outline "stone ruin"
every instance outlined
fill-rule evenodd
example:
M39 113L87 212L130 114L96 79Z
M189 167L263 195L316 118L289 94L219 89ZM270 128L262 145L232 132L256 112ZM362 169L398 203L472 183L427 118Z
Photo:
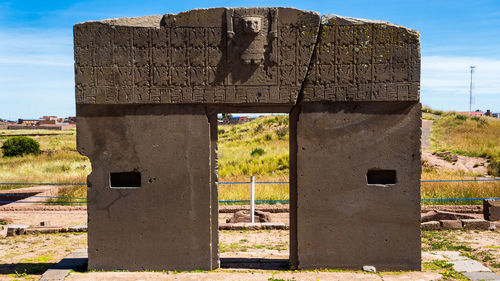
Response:
M217 115L225 112L290 113L290 267L301 269L334 268L360 269L364 265L372 265L381 270L420 270L420 132L421 118L419 98L420 64L419 33L413 30L385 22L356 19L286 8L212 8L158 16L114 19L81 23L74 26L76 101L79 152L90 158L93 169L88 178L88 239L89 269L106 270L209 270L219 267L218 222Z

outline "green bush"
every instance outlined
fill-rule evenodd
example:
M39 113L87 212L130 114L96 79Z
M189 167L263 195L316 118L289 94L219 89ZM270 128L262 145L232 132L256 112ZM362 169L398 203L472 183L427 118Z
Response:
M40 154L41 152L40 148L40 144L35 140L31 138L23 136L16 136L12 137L9 137L3 144L1 148L2 149L3 157L9 157L22 156L26 154Z
M264 154L265 153L264 149L260 148L256 148L254 149L253 149L251 153L250 152L251 156L260 156Z

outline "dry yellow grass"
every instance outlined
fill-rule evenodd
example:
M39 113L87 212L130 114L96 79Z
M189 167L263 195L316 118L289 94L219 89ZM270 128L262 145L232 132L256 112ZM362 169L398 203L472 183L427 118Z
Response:
M76 150L75 132L52 136L35 136L31 137L39 142L43 153L39 155L28 155L21 157L0 157L0 182L22 183L26 182L37 183L45 182L56 183L82 183L86 182L86 176L91 172L91 166L88 158L80 155ZM0 133L0 146L6 138L5 134L22 133L18 131L8 131L2 130ZM20 186L9 186L1 185L0 189L6 189ZM27 133L46 133L46 131L30 131ZM54 133L52 130L47 133Z

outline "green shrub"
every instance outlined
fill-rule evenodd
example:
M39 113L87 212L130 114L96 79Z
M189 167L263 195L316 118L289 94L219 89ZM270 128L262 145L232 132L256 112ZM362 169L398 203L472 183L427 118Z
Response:
M264 154L265 153L264 149L260 148L256 148L254 149L253 149L251 153L250 152L251 156L260 156Z
M463 120L463 121L467 120L467 116L459 114L457 114L456 117L456 119Z
M9 137L3 144L1 148L3 153L3 157L9 157L22 156L26 154L41 154L40 145L37 141L31 138L23 136L16 136L12 137Z
M284 138L288 133L288 127L284 127L286 126L280 128L275 131L277 136L278 136L278 140L279 138L280 140Z

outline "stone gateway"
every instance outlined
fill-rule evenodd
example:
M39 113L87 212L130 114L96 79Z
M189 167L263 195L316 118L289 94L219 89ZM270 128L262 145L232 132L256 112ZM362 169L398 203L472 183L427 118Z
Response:
M369 264L380 270L420 270L420 130L421 118L419 98L420 70L419 36L416 31L385 22L355 19L285 8L212 8L158 16L114 19L81 23L74 26L75 69L78 151L90 158L93 170L88 179L88 241L89 269L108 270L209 270L219 267L218 227L217 114L227 112L290 113L290 266L301 269L334 268L359 269Z

